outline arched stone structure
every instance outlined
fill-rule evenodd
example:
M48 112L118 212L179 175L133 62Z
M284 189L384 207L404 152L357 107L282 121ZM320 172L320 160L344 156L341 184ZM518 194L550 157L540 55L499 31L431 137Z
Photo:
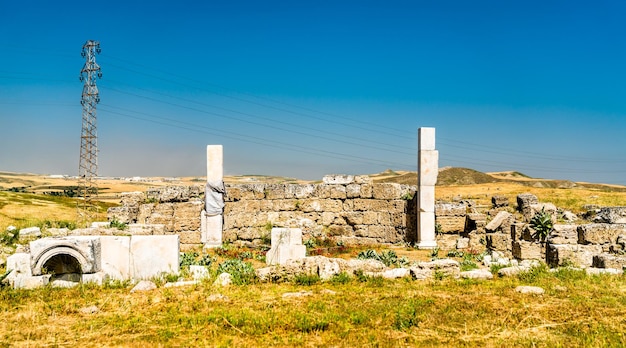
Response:
M100 239L97 237L73 237L71 238L51 239L47 238L31 242L31 265L32 275L36 276L44 274L46 266L50 266L49 262L57 263L65 260L70 263L64 266L58 264L54 267L71 269L79 268L80 273L94 273L100 271L101 257ZM78 268L74 263L78 263Z

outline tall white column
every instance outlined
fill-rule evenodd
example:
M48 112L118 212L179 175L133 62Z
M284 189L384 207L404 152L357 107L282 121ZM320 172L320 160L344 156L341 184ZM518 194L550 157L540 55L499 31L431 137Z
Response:
M417 223L417 244L418 248L427 249L437 248L435 236L435 214L434 210L435 194L435 186L437 181L438 171L438 152L435 148L435 128L425 127L418 128L418 182Z
M207 145L207 182L205 192L205 210L203 210L201 219L202 241L204 244L204 248L212 248L222 246L223 210L224 201L223 200L224 187L223 182L223 145Z

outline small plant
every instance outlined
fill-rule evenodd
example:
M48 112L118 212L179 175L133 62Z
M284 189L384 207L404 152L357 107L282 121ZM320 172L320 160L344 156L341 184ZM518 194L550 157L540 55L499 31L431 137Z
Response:
M294 205L294 206L296 210L300 210L302 205L302 202L298 200L297 200Z
M253 254L249 251L243 251L239 253L239 258L242 260L251 259L253 258Z
M231 275L233 283L237 285L250 284L256 281L256 274L254 269L252 265L248 262L244 262L238 258L236 259L230 259L225 261L218 266L217 271L218 274L224 273L228 273Z
M467 259L464 259L460 264L460 271L467 271L471 270L476 269L478 268L477 264L471 260Z
M448 274L440 270L435 270L433 273L433 278L440 281L444 279L448 276Z
M12 271L13 270L8 269L1 277L0 275L0 287L4 287L6 285L4 281L9 275Z
M406 193L401 196L401 199L408 201L412 200L413 199L413 195L409 192Z
M391 266L393 265L402 267L409 264L409 260L404 257L398 258L397 254L393 250L389 250L378 253L375 250L369 249L368 250L362 251L357 255L357 259L372 259L380 261L387 266Z
M317 247L317 243L315 239L316 238L311 238L303 242L303 244L309 249L312 249Z
M296 284L309 286L320 282L322 280L321 279L318 274L299 274L295 276L294 281Z
M335 274L330 280L331 283L336 284L345 284L350 282L351 280L350 276L346 273L344 272L340 272L342 273Z
M498 275L499 270L510 266L498 263L492 263L490 267L490 272L494 275Z
M185 252L187 253L182 253L180 259L180 263L179 263L181 267L192 265L194 265L196 261L196 258L199 256L197 252Z
M116 228L119 230L124 230L128 228L128 225L115 219L112 219L109 224L111 228Z
M439 253L440 249L439 247L435 247L431 252L430 255L432 260L435 260L439 258Z
M535 230L535 232L532 237L541 241L545 241L550 232L553 230L553 224L552 220L551 215L542 208L541 212L537 213L531 218L530 223L531 227Z
M524 282L532 283L537 281L538 279L546 277L549 274L547 266L542 263L538 265L530 268L528 271L522 272L517 275L520 280Z
M436 223L435 226L435 234L438 235L442 234L443 233L443 229L440 223Z

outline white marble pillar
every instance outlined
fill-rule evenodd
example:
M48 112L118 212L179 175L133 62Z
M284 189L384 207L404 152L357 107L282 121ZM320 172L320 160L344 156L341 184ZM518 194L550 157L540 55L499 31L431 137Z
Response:
M210 195L217 199L219 205L219 198L221 198L221 203L223 207L223 196L215 191L215 187L223 186L223 145L207 145L207 188L205 192L207 203L201 217L201 228L202 232L201 239L204 244L204 248L213 248L222 246L223 210L216 211L213 203L210 208L209 203L211 198L207 198Z
M434 210L435 194L435 185L437 181L438 169L438 152L435 148L435 128L425 127L418 128L418 182L417 223L417 247L423 249L431 249L437 247L435 236L435 214Z

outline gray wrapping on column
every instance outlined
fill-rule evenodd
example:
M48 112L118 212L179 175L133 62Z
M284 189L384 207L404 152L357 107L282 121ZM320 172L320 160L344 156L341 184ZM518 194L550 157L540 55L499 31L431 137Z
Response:
M213 216L222 214L224 206L224 201L223 196L225 192L225 189L223 181L215 182L207 182L205 189L205 211L208 216Z

